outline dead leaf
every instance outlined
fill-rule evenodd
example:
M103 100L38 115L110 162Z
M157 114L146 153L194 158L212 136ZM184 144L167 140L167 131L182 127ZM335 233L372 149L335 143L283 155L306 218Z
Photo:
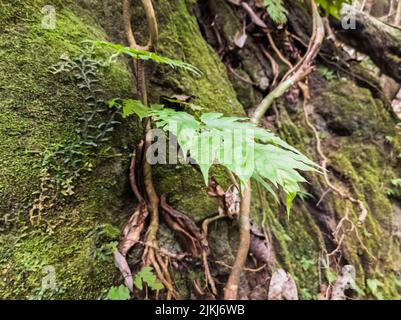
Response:
M138 204L128 222L124 227L123 234L118 247L122 255L125 256L128 252L140 239L141 234L144 228L145 220L149 213L147 207L144 203L140 203L142 204Z
M269 239L266 239L267 235L254 224L251 224L251 234L250 251L249 249L250 254L254 256L258 261L271 266L276 262L276 257L272 245L269 245Z
M217 197L223 197L225 193L214 177L212 177L209 182L207 190L207 192L210 196Z
M189 101L191 97L186 95L182 95L174 94L176 95L172 95L171 98L171 99L180 101L184 102L188 102Z
M134 210L134 211L126 225L124 227L122 235L116 251L115 250L114 256L115 264L122 274L124 278L124 282L128 289L133 293L133 283L132 274L126 258L126 256L129 251L135 244L139 242L145 223L145 221L149 213L147 206L141 193L137 181L136 168L142 168L141 161L142 163L142 153L144 142L142 139L137 147L136 153L131 160L130 173L129 177L131 188L137 199L138 203ZM142 171L138 170L140 176Z
M115 250L114 255L115 264L117 268L118 268L123 276L125 285L132 293L133 291L133 279L131 271L126 259L119 251L120 250Z
M138 203L134 211L129 220L125 226L123 230L122 237L118 246L119 250L124 257L128 252L140 239L141 234L144 228L145 221L149 213L148 208L143 197L139 187L140 183L138 183L137 171L136 168L142 168L141 162L144 160L142 159L144 142L145 141L141 140L137 147L135 155L131 158L130 172L129 179L131 188L137 199ZM139 175L143 172L138 169Z
M209 182L207 191L210 196L218 198L219 206L218 212L221 215L229 216L231 218L239 214L240 210L240 204L241 200L240 193L237 187L233 185L229 187L225 193L220 185L219 185L214 177L212 177Z
M247 38L247 34L245 32L237 31L234 37L234 42L237 47L242 48L243 48L246 42Z
M266 7L265 2L264 0L255 0L255 6L258 8L264 8Z
M241 199L240 192L236 186L232 185L226 192L224 196L225 200L226 214L230 217L238 216L240 212L240 207Z

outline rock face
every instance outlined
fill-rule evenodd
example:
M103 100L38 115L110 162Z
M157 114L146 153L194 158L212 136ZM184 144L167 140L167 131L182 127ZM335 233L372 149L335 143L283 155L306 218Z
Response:
M107 39L123 41L119 16L120 6L113 1L88 0L74 1L51 1L29 0L24 5L5 0L0 5L0 161L0 298L104 298L116 275L111 253L123 225L130 215L135 200L129 189L127 178L130 155L141 132L138 122L126 121L116 126L110 141L96 147L84 157L88 170L74 182L72 195L60 198L45 212L40 226L31 226L28 214L41 188L43 155L57 144L67 144L74 139L85 104L85 96L73 77L64 74L52 75L48 69L60 61L60 56L78 56L84 39ZM254 223L265 228L272 258L268 265L271 272L281 267L291 274L297 284L300 299L316 298L319 293L319 277L331 278L331 274L347 264L355 266L359 297L399 298L398 280L401 262L399 246L392 234L395 200L401 197L395 187L391 197L387 194L393 179L400 177L399 161L400 139L393 120L382 101L375 98L369 90L359 87L348 77L326 81L317 71L311 78L312 95L310 117L321 134L324 151L329 160L331 182L362 201L369 211L363 227L357 226L360 209L328 188L321 175L309 175L306 190L312 197L297 201L288 221L284 208L255 187L252 215ZM240 101L252 105L261 94L258 76L246 62L235 67L237 71L257 84L246 88L230 81L226 69L213 49L204 38L196 18L196 0L157 0L155 7L161 34L157 53L193 64L203 72L201 77L155 65L149 83L150 100L159 103L161 95L184 94L192 97L194 103L203 107L203 111L214 111L232 115L245 114ZM208 196L200 173L191 166L157 166L153 172L158 194L169 192L169 204L191 217L197 223L218 213L217 201ZM280 125L277 134L318 162L315 139L305 122L301 103L291 105L283 100L278 103ZM97 76L103 99L133 97L135 85L128 62L122 61L102 68ZM237 225L233 222L221 221L210 226L211 261L220 260L227 264L232 263L237 245ZM342 243L341 256L336 254L338 269L324 265L324 257L337 247L332 235L337 225L346 214L355 225L357 230L348 233ZM268 285L247 271L242 280L241 298L266 298ZM191 279L201 270L186 270L175 275L176 285L182 297L194 297ZM43 29L41 8L50 3L55 6L57 22L55 30ZM138 37L146 33L143 12L136 0L133 23ZM213 275L224 280L230 270L213 263ZM55 289L43 291L42 283L48 281L53 269L55 273ZM224 187L228 186L224 171L217 169L212 173ZM234 28L239 23L232 7L225 6L223 15L231 16ZM160 236L174 247L174 239L163 225ZM251 44L245 48L245 62L253 52ZM369 284L373 281L380 283L376 292ZM266 69L263 78L272 72Z
M119 126L113 136L113 142L101 146L84 160L95 170L90 174L85 174L74 187L74 195L58 202L43 217L45 224L33 228L28 220L28 214L41 190L41 174L46 167L41 166L45 154L55 149L58 144L69 144L75 137L85 105L85 92L77 87L77 81L70 75L53 75L49 68L60 61L60 56L78 57L83 46L82 41L88 39L106 38L105 32L96 23L93 15L72 3L61 6L61 1L53 4L56 10L56 28L52 30L43 29L41 8L50 3L43 1L29 1L24 4L11 1L3 1L0 6L2 18L0 25L1 69L0 102L1 107L0 126L0 158L1 164L0 195L0 239L1 245L0 262L2 273L0 284L1 298L38 298L42 296L42 279L46 277L47 266L54 267L58 289L46 295L52 298L98 298L105 287L110 286L114 273L111 262L94 257L103 243L108 244L117 239L119 232L112 225L119 225L123 215L129 213L132 199L127 193L126 162L129 158L129 146L134 142L134 127ZM103 89L102 98L107 99L118 96L128 96L132 95L133 81L127 66L121 62L101 70L98 76L99 88ZM68 166L61 161L61 169Z

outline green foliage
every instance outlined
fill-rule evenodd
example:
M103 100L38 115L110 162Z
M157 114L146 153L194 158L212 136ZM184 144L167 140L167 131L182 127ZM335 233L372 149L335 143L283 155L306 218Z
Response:
M128 300L131 298L130 295L129 291L127 287L123 285L118 286L120 287L114 287L116 286L111 287L109 291L108 290L107 299L110 300Z
M283 4L283 0L264 0L264 4L268 13L270 17L274 22L278 24L282 24L287 22L287 11Z
M399 190L400 190L401 184L401 180L400 178L396 178L391 180L391 186L393 187L387 188L385 190L386 194L390 196L392 196L396 195L398 189Z
M105 47L111 49L116 55L123 54L127 55L139 60L151 60L157 63L162 64L166 64L173 68L181 68L189 71L197 75L201 74L199 69L187 63L177 60L171 59L166 57L160 56L152 52L141 50L136 49L105 41L89 41L97 46Z
M96 58L93 48L87 48L78 56L73 58L63 55L60 62L50 68L50 72L55 75L64 74L71 76L76 80L76 86L84 93L82 113L78 119L81 124L76 130L76 135L64 143L54 143L43 152L42 160L39 165L40 169L40 189L34 193L36 197L33 202L29 215L40 218L42 213L54 205L53 200L57 199L57 193L66 197L74 195L76 182L83 174L92 170L91 156L95 150L110 139L116 125L121 122L115 120L117 112L109 109L102 98L103 90L97 85L98 81L97 76L101 68L108 66L101 60Z
M300 260L300 262L301 266L304 271L308 271L312 266L316 265L316 263L315 259L309 259L303 256Z
M164 288L163 284L158 281L157 278L153 272L153 268L148 266L149 267L143 267L140 272L139 271L135 277L134 282L134 283L136 287L140 290L143 290L143 285L144 283L148 286L147 287L153 290L160 290Z
M333 71L325 67L321 67L319 68L318 69L319 73L328 81L332 81L334 79L334 75Z
M393 179L391 180L391 184L395 187L401 187L401 179L399 178L395 179Z
M322 265L322 268L324 271L325 276L327 280L330 284L333 284L337 279L337 273L333 271L329 265L329 264L326 259L322 259L321 261Z
M352 0L316 0L316 3L324 9L324 10L327 15L331 15L338 18L339 17L339 13L343 4L348 3L352 3Z
M351 287L356 293L359 297L364 297L366 294L364 290L361 287L360 288L354 280L351 284Z
M382 287L384 286L382 282L380 280L376 279L367 279L366 284L367 282L367 286L370 292L375 298L379 300L383 300L384 299L383 295L380 291L380 287Z
M385 139L387 143L392 144L394 143L395 139L393 136L385 136Z
M226 117L219 113L205 113L201 115L199 121L186 112L181 112L166 108L162 109L160 105L152 105L148 109L138 101L127 103L123 103L122 107L124 115L136 114L140 117L148 116L153 118L157 127L176 136L184 158L187 162L191 158L198 164L207 185L209 172L212 165L219 164L225 167L236 175L243 185L251 178L256 180L277 198L273 188L285 190L286 196L286 202L288 213L296 195L300 190L299 183L306 181L297 171L317 171L319 167L305 156L272 133L249 122L247 117ZM115 102L110 104L115 107Z
M102 261L113 261L113 254L115 251L118 244L118 238L120 234L120 230L117 228L109 224L99 224L88 233L87 238L93 238L93 245L91 249L91 255L94 259L98 259Z
M56 74L63 72L71 73L77 81L77 85L85 94L85 103L87 107L82 116L78 119L81 123L81 127L77 129L78 137L75 145L71 145L71 153L76 153L75 147L79 147L83 145L96 147L101 143L109 141L110 137L107 135L114 130L114 126L120 122L114 120L115 114L112 113L109 120L105 122L96 123L98 116L106 111L104 100L100 97L103 91L95 86L98 82L96 75L100 67L105 66L104 62L94 58L94 54L91 50L82 54L76 58L71 59L67 57L63 58L61 62L55 66L51 68L51 73Z

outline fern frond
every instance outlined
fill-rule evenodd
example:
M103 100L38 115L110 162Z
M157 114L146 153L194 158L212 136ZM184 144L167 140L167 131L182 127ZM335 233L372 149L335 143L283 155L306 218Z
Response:
M173 68L179 68L184 69L197 75L202 75L199 69L192 65L178 60L172 59L162 56L156 54L152 52L132 48L123 46L122 45L105 41L86 41L94 44L95 46L106 47L113 50L117 54L124 54L132 57L139 60L151 60L155 62L160 64L164 64L168 65Z
M176 136L179 145L183 152L184 158L188 156L197 162L207 185L209 170L216 163L225 167L236 175L243 186L251 177L257 181L277 198L274 189L282 189L286 194L287 208L290 208L295 195L301 191L299 184L306 181L299 172L304 171L321 171L320 167L297 150L272 133L251 123L247 117L226 117L219 113L203 113L199 120L187 113L166 108L160 109L159 105L146 108L137 100L123 103L124 115L136 114L140 117L147 116L153 119L157 127Z
M264 0L264 3L266 7L266 9L270 17L274 22L278 24L282 24L287 22L287 11L283 4L283 0Z

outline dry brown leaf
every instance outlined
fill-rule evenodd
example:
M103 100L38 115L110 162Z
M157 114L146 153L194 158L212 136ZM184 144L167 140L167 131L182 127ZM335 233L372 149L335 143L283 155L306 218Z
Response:
M266 7L265 2L264 0L255 0L255 6L258 8L264 8Z
M125 285L132 293L133 291L133 279L131 271L126 259L119 251L120 250L115 250L114 254L114 258L116 266L120 271L123 276Z
M271 255L267 246L266 243L265 239L256 236L252 234L251 235L250 249L249 251L257 260L263 263L269 264L269 263L271 259Z
M217 182L213 176L209 182L207 191L209 195L218 199L219 205L218 211L220 215L228 216L231 218L237 215L239 215L241 198L240 193L237 187L233 185L229 187L226 193Z
M227 191L224 196L225 200L226 213L229 217L233 217L239 215L240 211L241 196L239 191L237 187L233 185L227 190Z
M234 37L234 42L237 47L242 48L243 48L245 44L247 39L247 35L246 33L241 31L237 31Z
M140 239L141 234L144 228L145 220L149 213L146 205L144 203L138 204L128 222L124 228L122 237L118 246L119 250L124 257L128 252Z
M171 98L172 99L184 102L188 102L189 99L190 101L191 97L186 95L182 95L174 94L176 95L172 95Z
M142 163L142 152L144 144L143 139L138 145L135 154L131 160L129 180L130 182L131 188L137 199L138 203L134 210L134 211L124 228L120 241L114 255L115 264L122 274L124 278L124 282L128 289L133 293L133 280L131 271L127 261L126 256L129 251L135 244L139 242L145 223L145 221L149 213L147 206L138 186L136 172L136 168L142 168L141 161ZM141 170L139 170L139 175L141 174Z

